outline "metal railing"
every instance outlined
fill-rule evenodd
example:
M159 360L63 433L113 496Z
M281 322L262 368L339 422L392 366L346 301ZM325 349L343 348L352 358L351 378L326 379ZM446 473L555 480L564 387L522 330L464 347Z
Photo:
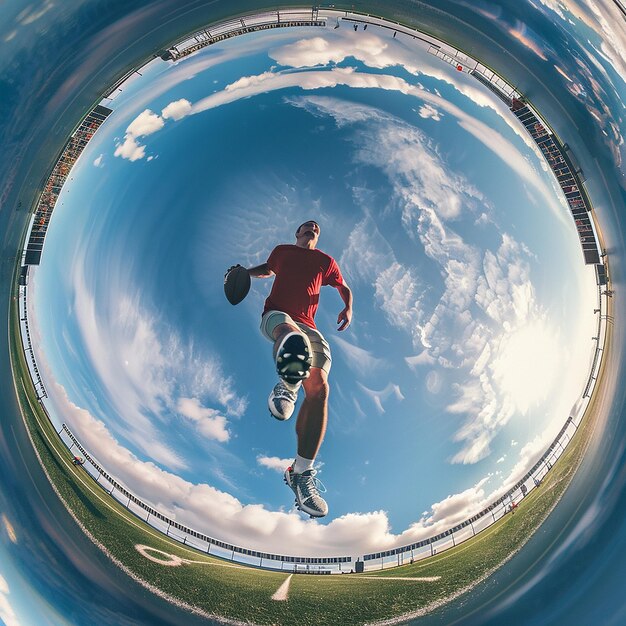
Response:
M333 566L340 569L341 564L351 563L351 557L303 557L270 553L254 550L219 540L197 531L165 515L142 500L128 490L107 472L82 446L67 426L63 423L60 435L64 432L71 442L68 447L70 452L74 446L80 451L84 458L96 472L96 483L102 478L109 484L108 494L115 496L127 509L136 514L137 508L147 513L145 521L150 523L150 516L162 524L152 526L166 525L165 534L169 536L172 531L178 531L182 536L184 544L189 545L191 541L195 539L196 547L211 554L211 548L221 550L220 556L230 553L230 560L235 560L235 554L239 557L247 556L251 559L260 559L259 566L265 561L266 567L271 563L282 564L280 569L284 569L284 564L291 565L294 569L298 565ZM130 508L131 503L136 505L135 510Z

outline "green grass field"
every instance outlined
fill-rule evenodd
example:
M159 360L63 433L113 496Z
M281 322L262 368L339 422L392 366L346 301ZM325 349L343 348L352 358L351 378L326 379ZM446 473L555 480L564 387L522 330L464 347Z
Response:
M518 551L537 529L563 494L582 458L594 426L594 408L598 395L597 390L576 436L540 486L520 502L515 514L509 514L481 533L454 548L413 564L361 575L351 574L325 576L295 575L291 578L287 601L272 600L272 596L287 578L289 573L266 571L224 561L185 546L160 533L136 517L105 492L83 469L72 464L72 457L37 402L20 342L18 308L15 299L11 314L11 357L18 397L26 424L43 467L66 506L94 540L131 575L156 588L173 601L187 604L209 615L222 617L229 621L261 624L344 625L371 623L421 611L426 612L465 591L496 569ZM185 560L177 566L166 566L149 560L134 547L139 543ZM422 577L441 577L435 581L415 580Z

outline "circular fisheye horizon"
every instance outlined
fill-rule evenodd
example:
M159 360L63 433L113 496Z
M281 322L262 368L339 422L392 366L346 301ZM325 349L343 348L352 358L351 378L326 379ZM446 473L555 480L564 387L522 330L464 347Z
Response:
M157 58L100 104L111 111L80 156L62 190L46 236L43 256L29 277L30 327L47 397L43 400L58 429L65 422L93 457L128 490L169 517L217 539L261 551L312 556L380 552L421 541L466 521L500 498L537 463L583 396L593 356L598 296L593 266L586 268L569 206L534 138L499 97L471 75L446 62L443 50L383 22L359 23L332 11L325 28L315 26L244 33L170 62ZM293 424L274 421L267 408L267 395L276 382L269 344L257 330L271 281L256 280L246 301L233 310L222 295L222 271L236 262L250 268L266 261L275 245L295 242L294 229L312 215L322 226L318 247L335 258L354 296L355 318L345 334L333 322L343 305L332 289L322 289L316 322L333 352L328 432L316 461L331 511L314 534L295 510L280 477L296 455Z
M470 623L584 623L594 599L613 620L623 610L612 581L619 579L618 479L623 403L619 374L625 346L619 329L623 188L623 34L619 29L620 3L569 2L503 8L497 4L408 7L278 9L274 26L248 6L179 8L148 2L131 13L108 6L96 29L75 3L61 12L50 3L9 12L0 35L9 48L2 70L18 99L33 50L48 74L30 74L48 103L35 114L29 104L6 132L9 159L0 169L5 185L6 258L27 260L11 287L10 352L21 414L7 405L3 440L11 443L0 472L36 487L17 492L4 480L0 582L0 619L11 624L86 615L101 622L203 623L233 619L260 623L299 619L312 593L319 598L318 623L347 623L348 616L354 624L389 619L430 623L442 618ZM279 422L268 414L268 394L277 381L269 343L258 328L273 278L253 278L251 292L235 309L224 299L223 274L230 265L260 266L279 244L294 244L295 227L312 218L322 227L317 247L335 259L354 302L350 328L337 332L347 294L323 287L315 322L331 347L329 427L314 462L330 512L315 522L296 510L281 476L296 456L295 418L303 403L302 390L291 421ZM571 593L555 594L564 571L577 578L573 552L586 555L585 607ZM352 573L356 577L295 577L279 573ZM63 33L66 40L47 58L40 50ZM279 570L263 573L213 558ZM53 568L66 588L45 582ZM43 522L38 496L57 527ZM113 612L102 601L107 594L120 600ZM25 154L41 186L26 175ZM164 533L138 531L145 521ZM44 120L53 141L41 143ZM381 582L360 581L361 569ZM77 521L85 535L69 537Z

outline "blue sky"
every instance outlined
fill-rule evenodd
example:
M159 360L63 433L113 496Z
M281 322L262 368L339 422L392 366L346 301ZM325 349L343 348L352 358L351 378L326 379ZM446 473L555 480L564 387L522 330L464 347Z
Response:
M15 528L5 513L1 513L0 518L0 560L3 566L0 576L0 623L6 626L17 626L34 623L41 624L67 624L67 620L55 610L49 602L40 595L40 589L35 589L32 584L33 579L28 579L27 574L29 570L31 556L29 548L23 549L22 543L23 539L20 530ZM13 563L20 563L21 569L13 567Z
M56 420L68 423L88 450L135 493L197 529L254 548L322 554L355 553L416 541L466 518L515 481L531 466L560 428L581 393L591 357L595 284L592 270L584 266L573 222L530 138L505 106L477 81L429 55L415 44L370 26L367 31L303 29L247 35L215 45L174 65L156 60L109 105L115 110L84 152L55 210L42 261L31 282L40 363ZM321 224L320 248L336 258L356 298L353 326L339 335L334 322L343 305L335 290L324 289L316 322L333 347L329 430L318 461L332 513L322 523L305 520L294 510L279 473L295 453L294 424L273 421L265 405L274 382L269 345L257 328L270 281L255 281L248 299L234 309L223 297L222 276L230 264L260 264L277 243L292 242L296 225L311 217Z

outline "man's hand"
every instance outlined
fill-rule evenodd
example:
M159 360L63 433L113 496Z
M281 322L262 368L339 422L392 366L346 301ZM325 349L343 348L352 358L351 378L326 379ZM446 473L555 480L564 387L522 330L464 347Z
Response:
M224 277L226 278L230 271L237 267L241 267L241 265L240 264L236 264L236 265L229 267L226 272Z
M338 331L343 331L350 325L352 318L352 293L349 287L344 282L336 287L346 307L338 314L337 324L339 324Z
M347 306L338 314L337 324L339 324L338 331L342 331L349 327L352 319L352 308Z

